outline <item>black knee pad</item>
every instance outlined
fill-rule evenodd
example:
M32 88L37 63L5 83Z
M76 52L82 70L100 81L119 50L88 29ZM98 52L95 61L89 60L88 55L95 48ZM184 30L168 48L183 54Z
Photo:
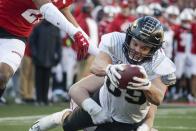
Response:
M64 119L63 126L63 130L66 131L78 131L73 128L75 126L73 125L72 124L69 120L69 117L67 117Z

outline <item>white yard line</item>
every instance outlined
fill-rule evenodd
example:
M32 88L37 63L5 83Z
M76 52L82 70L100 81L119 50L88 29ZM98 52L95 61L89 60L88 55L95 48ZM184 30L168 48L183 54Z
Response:
M156 118L166 119L170 118L177 119L184 119L185 117L185 116L174 116L170 115L166 116L162 115L156 115ZM187 116L186 115L186 119L192 120L196 120L196 117L194 116Z
M185 114L193 112L195 113L196 112L196 108L187 108L189 109L183 108L185 109L158 109L158 110L157 114L160 115L174 114L179 114L180 113L181 114Z
M9 125L21 125L19 124L23 125L23 123L28 123L30 121L34 121L32 120L38 119L46 115L38 115L36 116L27 116L11 117L6 117L0 118L0 123L5 123L5 122ZM171 129L179 130L183 130L196 131L196 127L192 127L180 126L155 126L155 128L160 129L169 129L173 130ZM9 123L6 122L9 121ZM19 121L21 122L18 122Z
M24 120L31 120L38 119L46 115L37 115L35 116L24 116L10 117L0 117L0 122L11 121Z
M178 126L166 126L168 127L164 126L165 127L161 126L155 126L155 128L162 129L171 129L182 130L186 130L193 131L191 130L196 131L196 127L192 127Z
M36 115L34 116L24 116L10 117L0 117L0 124L1 122L10 121L15 121L20 120L18 121L25 120L33 120L38 119L46 115ZM166 116L161 114L162 115L158 114L157 115L156 117L159 118L166 118L164 119L169 118L174 118L181 119L185 117L183 116L174 116L170 115ZM192 120L196 119L196 117L192 116L186 116L186 119L194 119Z

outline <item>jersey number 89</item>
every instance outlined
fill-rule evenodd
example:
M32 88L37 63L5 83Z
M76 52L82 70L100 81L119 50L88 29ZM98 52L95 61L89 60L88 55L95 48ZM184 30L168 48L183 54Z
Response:
M144 94L141 90L135 90L127 89L126 91L125 100L129 103L141 105L145 103L146 102L146 98ZM108 91L116 97L120 97L121 95L121 90L118 88L117 88L111 84L110 80L107 78L106 80L106 84Z

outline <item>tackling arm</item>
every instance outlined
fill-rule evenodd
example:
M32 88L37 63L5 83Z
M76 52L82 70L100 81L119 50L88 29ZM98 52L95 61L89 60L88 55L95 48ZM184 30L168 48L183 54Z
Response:
M68 20L69 21L76 27L77 27L78 30L81 31L84 36L88 41L89 42L89 37L83 30L77 22L73 16L70 11L70 5L69 7L65 7L65 8L61 10L64 15ZM89 43L89 46L88 53L90 53L92 55L96 56L99 52L99 50L94 43Z
M94 75L91 75L87 77L78 82L70 88L70 92L69 90L70 95L75 102L86 111L90 115L92 120L94 124L99 124L101 123L108 122L112 121L111 117L104 111L100 105L95 102L92 98L90 98L89 94L92 93L93 93L97 90L103 85L104 81L104 77L98 77Z
M78 59L82 59L85 58L88 53L88 52L93 55L97 55L99 51L97 47L92 44L91 43L89 48L88 36L80 27L78 23L77 23L75 19L72 15L69 10L69 7L65 7L62 11L64 13L62 13L52 4L50 0L33 0L33 1L39 10L40 9L41 14L43 15L45 19L51 23L56 26L63 31L69 34L70 37L74 40L77 45L77 55Z
M69 21L76 27L77 27L78 29L79 25L73 16L70 11L70 6L63 8L61 11L67 19Z
M79 25L76 21L74 17L72 15L69 9L69 7L66 7L60 11L62 11L62 13L52 4L50 0L33 0L33 1L40 11L46 20L48 21L62 30L69 34L69 35L78 45L78 58L80 59L85 58L88 52L93 55L97 55L99 51L98 52L98 48L93 44L90 44L90 48L88 40L89 38L87 34L81 29Z
M103 85L104 81L104 77L98 77L94 75L89 75L91 76L88 76L81 80L75 84L70 88L69 93L71 97L74 101L75 102L80 106L81 106L82 102L86 99L90 97L89 94L93 93L97 90Z
M91 70L95 75L91 75L87 77L86 77L80 81L75 84L71 87L69 92L72 99L80 106L81 106L81 104L85 99L89 98L89 94L92 93L98 89L103 85L104 81L104 77L98 77L101 76L105 76L106 74L105 70L108 65L108 64L112 63L112 61L109 55L103 52L100 52L98 56L95 59L92 65ZM78 95L79 94L81 95Z
M67 33L73 38L76 33L80 31L71 23L67 20L63 14L59 11L57 7L52 4L50 0L33 0L33 1L38 8L45 19L51 23Z

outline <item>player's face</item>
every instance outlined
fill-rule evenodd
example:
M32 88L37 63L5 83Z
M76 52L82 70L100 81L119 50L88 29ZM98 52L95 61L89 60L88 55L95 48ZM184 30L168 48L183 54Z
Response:
M183 20L182 22L181 20L181 26L187 29L190 29L191 27L191 21L187 20Z
M151 47L147 46L145 43L134 38L133 37L129 45L129 55L130 59L131 59L135 61L139 62L146 56L150 53Z
M178 16L176 15L172 15L171 13L168 17L168 21L169 21L174 24L176 23L176 20Z
M127 8L122 8L122 10L121 11L124 16L129 16L130 14L130 12L129 7L125 7Z

